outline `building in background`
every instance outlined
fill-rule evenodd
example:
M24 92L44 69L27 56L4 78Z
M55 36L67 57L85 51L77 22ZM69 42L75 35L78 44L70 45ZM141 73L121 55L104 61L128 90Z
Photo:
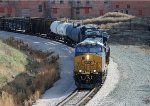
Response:
M101 16L106 13L109 12L120 12L133 15L140 17L150 17L150 11L149 13L150 7L150 1L145 0L141 1L135 0L130 1L128 0L93 0L50 0L50 5L48 5L51 11L51 17L55 17L60 18L64 17L69 18L79 19L96 17Z
M50 0L49 7L50 5L51 13L51 17L55 17L60 18L64 17L69 18L79 19L84 18L90 18L100 16L104 14L106 12L104 7L105 7L104 3L103 1L93 0Z
M100 0L30 0L32 1L26 0L14 0L12 1L0 0L0 16L13 17L48 17L61 18L65 18L80 19L96 17L101 16L106 13L109 12L120 12L137 16L142 17L150 17L150 11L149 13L150 7L150 1L145 1L131 0L133 1L125 0Z
M0 16L11 17L46 17L45 12L47 11L46 8L47 7L49 6L46 6L47 1L43 0L30 0L32 1L26 0L11 0L13 1L0 0Z
M30 0L32 1L26 0L20 0L16 2L16 16L19 17L45 17L45 14L44 14L46 10L45 11L46 7L46 1L44 0Z
M13 3L15 2L8 1L4 1L0 0L0 16L13 17L15 16L15 8L13 7L15 7Z
M149 13L150 7L150 1L146 0L148 1L140 0L142 1L138 1L132 0L134 1L127 1L124 0L120 1L113 1L112 4L112 11L120 12L133 15L140 17L150 17L150 11Z

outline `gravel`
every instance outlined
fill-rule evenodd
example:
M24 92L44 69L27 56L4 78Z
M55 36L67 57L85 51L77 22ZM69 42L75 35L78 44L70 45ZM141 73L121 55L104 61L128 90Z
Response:
M73 100L71 100L64 105L67 106L73 106L77 104L79 101L80 103L80 100L84 98L90 91L79 91L76 96L71 99Z
M102 88L87 105L88 106L93 106L91 105L98 106L145 106L150 105L150 50L144 49L143 47L135 46L114 45L113 45L109 48L111 48L111 56L116 63L118 63L118 67L117 69L109 70L108 72L108 76L105 83ZM115 63L109 65L109 69L113 66L111 65L116 65Z

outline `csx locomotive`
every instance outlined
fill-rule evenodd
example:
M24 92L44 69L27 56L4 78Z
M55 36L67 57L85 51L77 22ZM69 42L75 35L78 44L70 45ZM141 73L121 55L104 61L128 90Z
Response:
M105 39L104 38L99 36L100 37L95 37L87 38L83 41L76 45L75 51L74 68L74 74L75 84L76 84L78 88L92 88L103 83L106 77L107 73L107 67L109 63L110 48L105 44L107 42L103 40ZM95 35L93 32L89 34Z
M75 84L76 84L78 88L92 88L103 83L107 73L107 67L109 63L110 48L107 44L107 41L109 37L109 35L105 32L101 30L97 27L93 25L82 25L64 22L60 21L56 21L55 19L33 18L6 18L2 17L1 19L0 17L0 29L2 30L16 32L22 33L39 36L43 36L43 35L47 38L63 42L68 45L75 45L74 70L74 74Z
M77 45L75 49L74 72L74 76L75 82L79 89L80 88L91 88L97 85L99 85L103 83L105 79L107 72L107 66L109 62L109 48L106 48L104 44L99 41L102 39L98 38L88 38L82 42L78 44Z

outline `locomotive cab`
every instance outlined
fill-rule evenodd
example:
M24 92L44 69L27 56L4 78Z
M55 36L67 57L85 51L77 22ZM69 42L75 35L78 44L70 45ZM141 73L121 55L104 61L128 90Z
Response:
M103 39L99 38L89 38L85 40L77 45L75 49L74 69L74 77L76 85L79 88L93 88L94 86L102 84L103 80L103 77L107 70L106 57L106 49L102 42L100 41Z

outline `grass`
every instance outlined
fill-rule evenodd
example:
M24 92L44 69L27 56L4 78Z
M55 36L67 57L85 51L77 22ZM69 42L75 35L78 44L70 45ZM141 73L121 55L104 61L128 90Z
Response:
M103 24L112 23L125 22L131 19L136 18L134 16L121 13L117 12L110 12L108 13L107 13L102 16L95 18L86 19L82 22L85 24L94 24L98 25ZM71 23L73 21L74 22L78 22L78 23L82 21L80 20L71 20Z
M25 72L26 71L25 67L27 64L27 55L24 55L26 54L20 52L20 51L13 48L5 44L1 41L0 42L0 68L1 66L0 71L0 86L1 88L3 84L4 86L4 83L12 81L14 79L11 77L14 77L21 73L21 72Z
M117 12L109 12L105 14L103 15L105 16L101 16L105 18L108 17L115 17L113 18L121 17L125 17L130 18L128 17L132 18L133 16L132 15L128 15L123 13Z
M105 24L103 25L108 24L112 25L117 23L118 25L118 23L127 22L133 19L135 19L135 16L129 15L123 13L115 12L109 12L107 13L102 16L96 18L88 19L87 19L83 22L86 24L93 24L100 25Z
M0 106L31 106L33 102L35 102L41 95L46 90L52 86L55 81L59 78L59 71L57 59L58 61L59 57L59 56L54 54L54 52L44 52L31 49L28 44L23 42L22 40L16 40L12 37L4 41L0 41L0 92Z
M2 75L0 75L0 83L2 87L8 80L8 78L6 76Z

